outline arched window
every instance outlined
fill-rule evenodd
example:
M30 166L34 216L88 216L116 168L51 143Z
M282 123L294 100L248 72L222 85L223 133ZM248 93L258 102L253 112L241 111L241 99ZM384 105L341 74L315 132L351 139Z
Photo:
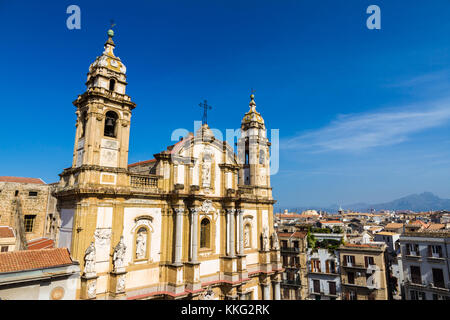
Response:
M109 84L109 89L110 91L114 91L115 89L115 81L114 79L110 79Z
M200 235L200 248L209 248L210 246L210 222L207 218L203 218L201 222Z
M112 137L116 137L117 132L116 127L116 125L118 117L116 113L112 111L108 111L106 114L105 119L104 132L104 136Z
M84 137L86 129L87 119L87 113L88 112L84 111L81 116L80 120L81 124L81 134L80 136L81 138Z

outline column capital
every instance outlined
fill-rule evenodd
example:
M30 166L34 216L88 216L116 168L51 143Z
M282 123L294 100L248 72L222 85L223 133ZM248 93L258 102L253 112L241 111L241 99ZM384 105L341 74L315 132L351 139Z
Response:
M183 207L177 207L173 209L176 214L183 214L185 210Z
M191 213L191 214L195 215L199 213L198 212L200 211L200 208L199 207L193 207L189 209Z
M226 210L228 215L229 214L233 214L237 211L236 210L235 208L228 208Z

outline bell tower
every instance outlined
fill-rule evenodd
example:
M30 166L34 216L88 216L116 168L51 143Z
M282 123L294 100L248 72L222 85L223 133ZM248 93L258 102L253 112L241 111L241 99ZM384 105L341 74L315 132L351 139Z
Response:
M137 106L126 93L126 68L119 58L114 55L115 44L113 40L114 32L110 29L108 33L108 39L105 44L103 53L90 65L86 83L86 91L73 102L77 109L77 117L75 142L72 166L72 170L79 171L77 178L77 184L98 184L127 185L126 173L127 168L131 111Z
M241 166L239 173L239 184L258 187L270 188L270 168L269 163L270 155L269 151L270 143L267 138L265 125L262 117L259 112L256 111L256 104L254 100L254 94L249 95L251 100L249 104L250 109L245 115L241 123L241 134L238 143L238 155Z

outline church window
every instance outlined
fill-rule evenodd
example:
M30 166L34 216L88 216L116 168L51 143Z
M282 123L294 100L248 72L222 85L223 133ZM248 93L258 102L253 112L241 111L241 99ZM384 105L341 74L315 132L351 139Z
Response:
M81 116L81 120L80 118L81 124L81 133L80 137L84 137L86 129L87 119L87 113L88 112L84 111Z
M200 248L209 248L210 246L210 221L206 218L204 218L201 222L200 244Z
M114 91L115 89L115 81L114 79L110 79L109 84L109 89L110 91Z
M116 113L111 111L108 111L106 114L105 120L104 131L104 135L110 137L116 137L117 133L117 125L116 127L118 117Z
M265 161L265 154L264 150L260 150L259 160L259 164L260 164L264 165Z
M36 216L37 215L25 215L24 220L25 233L26 232L33 232L34 224Z

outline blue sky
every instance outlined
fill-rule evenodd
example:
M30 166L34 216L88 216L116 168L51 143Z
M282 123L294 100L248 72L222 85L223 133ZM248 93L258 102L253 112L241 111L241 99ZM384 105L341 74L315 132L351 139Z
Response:
M193 129L193 120L202 120L198 103L205 99L214 107L208 118L209 126L225 131L228 127L237 129L248 107L250 88L256 89L256 103L269 129L280 129L280 171L271 178L278 207L284 207L388 201L412 193L428 191L450 199L450 40L449 1L366 1L362 0L318 1L170 1L53 1L41 2L0 0L0 18L2 75L0 79L2 116L0 151L0 175L40 177L47 182L57 181L59 172L71 165L75 127L75 109L71 102L86 89L84 85L89 65L102 52L110 19L116 21L115 33L116 53L127 66L128 93L137 104L132 118L129 163L149 159L169 145L172 131L177 128ZM71 3L81 7L81 30L68 30L66 9ZM381 9L381 30L368 30L366 7L376 3Z

